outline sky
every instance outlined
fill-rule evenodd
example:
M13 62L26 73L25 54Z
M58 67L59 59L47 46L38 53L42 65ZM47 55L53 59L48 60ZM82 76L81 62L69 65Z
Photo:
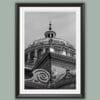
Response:
M60 38L65 40L66 41L70 42L74 47L76 46L75 41L76 29L75 31L76 27L76 19L75 12L56 12L58 13L51 12L47 13L49 12L26 12L25 15L25 47L26 49L29 45L33 43L33 41L39 39L44 38L44 34L47 30L48 32L49 26L49 22L53 23L52 24L52 30L56 32L56 38Z

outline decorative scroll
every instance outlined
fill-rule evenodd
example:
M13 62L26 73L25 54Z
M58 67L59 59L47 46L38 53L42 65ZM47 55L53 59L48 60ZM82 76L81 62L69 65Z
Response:
M34 82L43 83L43 84L48 83L49 79L50 81L50 76L49 72L44 69L37 69L33 71L33 76Z

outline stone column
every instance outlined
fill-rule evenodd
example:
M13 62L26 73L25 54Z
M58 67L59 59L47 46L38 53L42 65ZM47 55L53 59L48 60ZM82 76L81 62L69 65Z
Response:
M38 54L37 56L37 49L35 49L34 56L35 57L37 58Z
M30 62L30 52L28 52L27 62Z
M37 60L37 55L38 57L37 53L37 49L35 49L34 58L34 65Z
M46 50L45 49L44 47L43 50L42 54L44 54Z
M70 56L70 50L68 48L66 55L69 56Z

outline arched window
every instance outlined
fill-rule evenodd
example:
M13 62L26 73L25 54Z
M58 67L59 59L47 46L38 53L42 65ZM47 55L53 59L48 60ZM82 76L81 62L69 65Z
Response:
M53 34L51 34L51 38L53 38Z
M50 38L50 34L48 34L49 39Z

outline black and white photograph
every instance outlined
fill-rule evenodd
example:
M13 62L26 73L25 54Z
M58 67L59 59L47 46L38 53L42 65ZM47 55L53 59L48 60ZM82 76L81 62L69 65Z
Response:
M84 69L85 65L84 58L84 14L83 15L84 9L84 4L82 3L75 3L77 4L72 3L66 4L68 3L62 4L30 4L26 3L26 4L17 3L16 6L16 59L16 97L76 97L84 97Z

